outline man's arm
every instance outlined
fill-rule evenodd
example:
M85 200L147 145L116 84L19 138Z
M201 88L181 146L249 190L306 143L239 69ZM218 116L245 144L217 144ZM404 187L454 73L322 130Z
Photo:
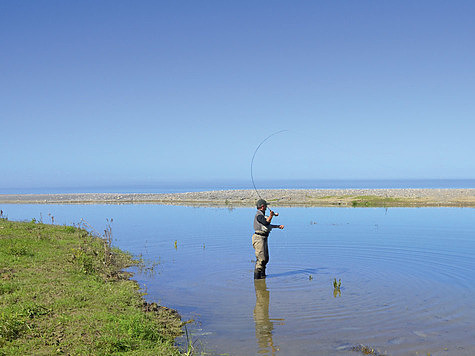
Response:
M258 215L257 217L257 221L263 225L267 227L283 229L284 227L284 225L271 225L270 223L272 219L273 216L278 216L278 214L277 214L272 211L270 211L270 216L267 217L267 218L263 215Z
M269 226L270 225L270 221L263 215L258 215L257 217L257 221L263 225L265 226Z

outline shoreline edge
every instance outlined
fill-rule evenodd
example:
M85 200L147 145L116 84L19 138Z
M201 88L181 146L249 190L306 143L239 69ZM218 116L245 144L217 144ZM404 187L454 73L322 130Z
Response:
M259 196L268 201L270 206L291 207L408 207L475 207L475 188L446 188L442 189L430 188L396 188L394 189L268 189L259 191ZM56 194L0 194L0 204L148 204L194 206L233 207L253 207L259 197L255 190L220 190L218 191L209 191L178 193L78 193Z

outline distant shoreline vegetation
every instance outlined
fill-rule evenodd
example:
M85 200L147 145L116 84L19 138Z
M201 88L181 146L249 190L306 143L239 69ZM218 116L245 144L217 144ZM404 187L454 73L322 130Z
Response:
M126 183L79 185L47 185L31 187L0 187L0 194L48 194L71 193L176 193L221 190L230 190L253 189L252 181L245 180L228 180L166 181L151 183ZM283 179L269 180L256 178L255 182L258 189L393 189L400 188L411 189L462 189L475 188L475 179L349 179Z

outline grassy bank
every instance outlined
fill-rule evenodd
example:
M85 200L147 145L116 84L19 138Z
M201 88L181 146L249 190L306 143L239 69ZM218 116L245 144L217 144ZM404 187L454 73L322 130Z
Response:
M138 286L123 269L136 263L130 255L116 249L111 249L110 240L94 237L84 230L73 227L42 224L35 222L13 222L0 218L0 355L28 355L79 354L107 355L121 353L140 355L180 355L174 344L175 337L181 333L182 322L176 312L163 308L151 307L144 302Z

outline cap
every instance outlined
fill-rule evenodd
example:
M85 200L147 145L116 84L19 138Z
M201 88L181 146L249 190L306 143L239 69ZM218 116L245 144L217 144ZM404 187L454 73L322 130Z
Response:
M267 206L268 205L267 202L263 199L259 199L256 204L257 208L259 208L263 206Z

